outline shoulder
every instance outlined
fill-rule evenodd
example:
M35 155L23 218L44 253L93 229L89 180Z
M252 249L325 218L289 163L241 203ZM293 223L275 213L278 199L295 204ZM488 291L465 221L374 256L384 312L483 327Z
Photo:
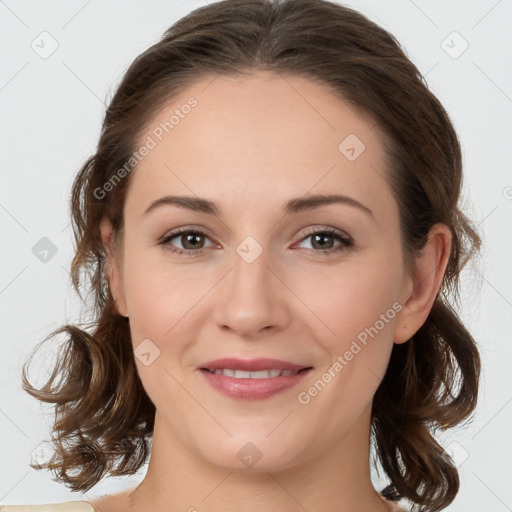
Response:
M70 501L72 502L36 505L0 505L0 512L95 512L94 507L89 503L85 501Z
M0 512L95 512L99 511L104 512L123 512L129 508L129 497L132 490L129 489L117 494L102 496L90 501L71 501L63 503L59 503L36 505L0 505Z

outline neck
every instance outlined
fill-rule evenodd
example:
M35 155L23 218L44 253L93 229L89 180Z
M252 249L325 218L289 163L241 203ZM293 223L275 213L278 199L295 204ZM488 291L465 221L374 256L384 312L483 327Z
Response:
M151 458L145 478L132 494L131 503L133 512L148 510L155 512L185 511L190 512L266 512L270 511L291 512L303 512L307 510L317 510L342 512L357 511L388 512L389 506L375 490L371 482L369 470L369 433L371 408L367 408L343 438L325 453L320 453L291 467L275 470L255 469L244 470L225 468L212 465L182 444L167 426L161 416L156 413Z

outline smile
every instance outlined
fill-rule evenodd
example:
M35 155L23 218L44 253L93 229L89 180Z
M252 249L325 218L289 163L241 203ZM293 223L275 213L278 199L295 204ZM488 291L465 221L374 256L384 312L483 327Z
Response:
M206 381L213 389L230 398L246 400L260 400L269 398L279 393L294 387L306 377L313 370L312 366L298 370L287 370L275 369L251 371L247 371L235 369L220 369L210 370L202 367L199 372L205 377Z
M217 369L213 371L208 369L206 370L217 375L222 375L235 378L242 379L250 378L259 379L264 379L277 377L282 376L296 375L300 370L287 370L275 369L255 371L247 371L235 369Z

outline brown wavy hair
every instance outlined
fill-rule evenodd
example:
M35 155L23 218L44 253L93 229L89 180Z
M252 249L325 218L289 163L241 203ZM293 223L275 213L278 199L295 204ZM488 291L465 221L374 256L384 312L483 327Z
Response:
M106 111L96 152L89 157L77 174L72 187L71 211L76 250L71 267L72 284L81 298L81 282L92 295L92 321L78 325L68 324L54 331L38 345L23 367L23 389L35 398L54 405L56 414L51 437L54 451L49 461L30 465L36 469L49 468L73 491L87 491L105 476L133 475L148 459L156 409L142 386L135 364L128 319L119 314L110 291L105 265L107 255L101 239L99 225L101 218L109 217L117 238L123 227L123 206L132 171L107 194L96 193L132 157L139 136L159 109L199 78L221 75L239 76L261 70L307 78L330 87L334 93L372 118L381 133L389 161L388 179L399 206L404 260L410 270L414 268L414 259L426 242L429 229L437 222L445 223L452 232L451 254L439 292L427 320L406 344L394 344L388 369L374 397L371 426L378 458L391 483L379 493L392 501L405 497L426 512L446 508L455 498L460 486L457 468L448 454L434 438L435 428L448 429L470 418L476 406L481 363L476 343L452 307L459 302L459 272L482 243L475 227L458 207L462 183L461 145L448 115L395 37L358 12L328 0L224 0L195 10L172 25L158 42L138 56L127 70ZM27 379L27 366L42 343L59 334L66 335L46 384L37 389Z

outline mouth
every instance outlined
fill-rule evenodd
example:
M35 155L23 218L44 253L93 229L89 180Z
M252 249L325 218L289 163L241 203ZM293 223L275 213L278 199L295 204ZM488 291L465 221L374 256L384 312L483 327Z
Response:
M287 376L296 374L301 371L311 368L311 366L278 359L268 358L246 359L235 357L226 357L206 362L200 365L198 369L210 371L209 372L237 378L270 378L280 376Z
M218 368L214 369L204 368L200 368L200 370L217 375L221 375L238 379L267 379L284 376L284 377L299 374L308 370L312 369L312 367L306 367L298 370L282 369L277 368L275 369L267 369L255 371L250 371L234 368Z
M260 359L246 360L235 358L224 358L204 364L197 368L204 377L206 382L215 390L232 399L245 400L261 400L270 398L277 394L282 393L295 387L309 374L313 371L313 367L275 359L264 358Z

